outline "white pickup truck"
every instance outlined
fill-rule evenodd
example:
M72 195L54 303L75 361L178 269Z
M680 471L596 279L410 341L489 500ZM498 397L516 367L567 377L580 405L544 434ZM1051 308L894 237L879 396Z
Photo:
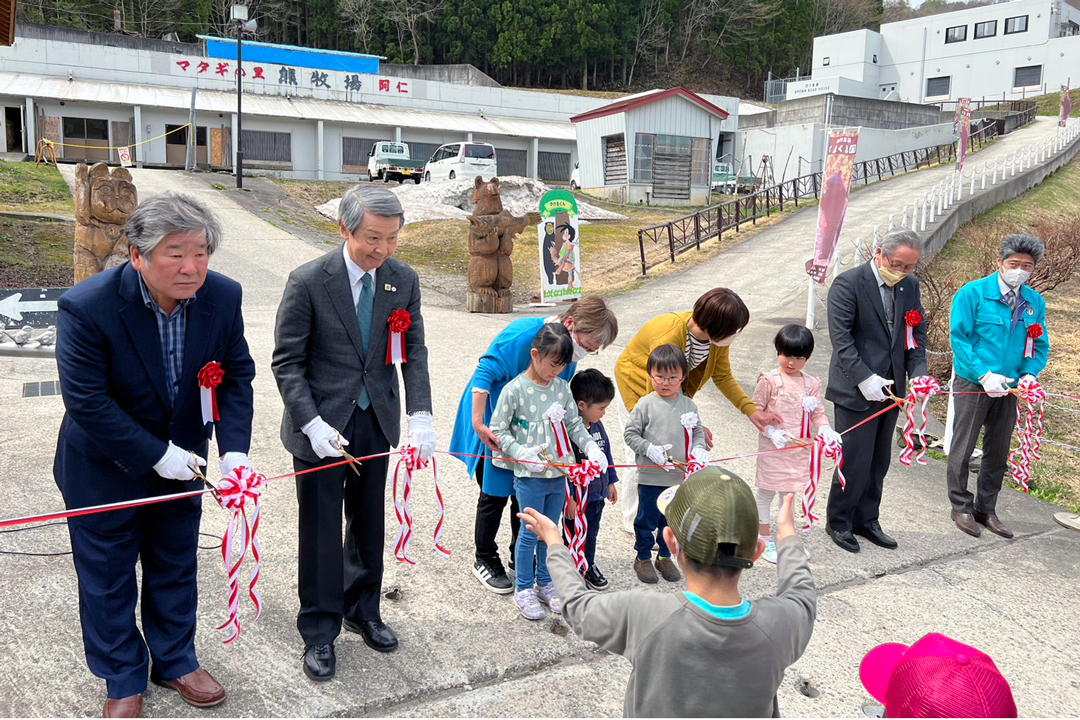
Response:
M401 184L407 179L412 179L417 185L421 182L425 161L411 159L408 145L404 143L379 141L373 144L368 156L368 180L379 179L386 183L396 179Z

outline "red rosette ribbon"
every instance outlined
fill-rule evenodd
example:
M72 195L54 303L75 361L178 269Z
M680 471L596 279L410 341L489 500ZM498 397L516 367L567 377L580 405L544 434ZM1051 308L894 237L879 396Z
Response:
M1027 336L1025 344L1024 358L1034 358L1035 354L1035 341L1045 333L1042 324L1036 324L1029 327L1027 331Z
M588 528L585 513L588 500L588 488L592 481L601 474L599 463L583 459L579 464L566 468L564 523L563 528L567 546L577 569L581 574L588 570L588 564L585 555L585 545ZM569 515L571 500L576 500L577 508L572 531L565 520Z
M239 638L241 630L239 618L240 581L240 571L250 548L255 567L249 579L248 592L256 611L253 623L260 617L262 608L261 600L256 588L261 569L261 550L256 536L259 525L262 489L267 478L247 467L234 469L231 474L220 481L215 496L222 507L232 513L220 548L227 573L227 582L229 617L217 630L230 630L232 634L222 642L227 645ZM232 560L233 540L239 535L240 555L234 564Z
M909 350L918 348L919 347L914 337L914 328L921 324L923 320L921 313L916 310L911 310L905 313L906 337L905 349Z
M390 315L388 321L390 334L387 346L387 355L386 364L403 363L407 362L404 343L404 334L411 326L411 317L408 311L403 309L396 309Z
M211 361L201 368L197 376L200 389L200 401L203 425L220 420L216 397L216 388L221 384L224 374L220 364L215 361Z

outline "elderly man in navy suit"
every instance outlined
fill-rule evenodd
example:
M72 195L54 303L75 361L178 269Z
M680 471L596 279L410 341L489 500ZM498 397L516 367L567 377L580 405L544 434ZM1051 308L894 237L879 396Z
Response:
M921 323L912 328L917 347L907 349L905 315L913 310L922 315L919 280L911 274L922 255L922 241L912 230L898 229L885 235L871 261L838 275L828 295L829 334L833 349L826 398L834 403L836 431L846 433L844 445L845 491L834 474L828 501L826 532L841 549L855 553L861 550L856 534L883 548L895 549L898 543L883 531L878 520L884 478L892 460L892 438L899 412L899 406L869 420L886 406L891 392L904 396L908 378L927 375L925 326Z
M240 285L208 269L209 259L221 242L221 228L208 210L192 198L171 193L145 200L127 220L130 263L86 279L59 300L57 360L66 412L60 429L53 474L69 509L198 490L197 474L216 423L203 423L198 373L209 362L219 362L224 377L216 390L220 419L216 424L221 474L247 466L253 407L252 382L256 371L244 337ZM84 647L90 671L107 682L104 717L140 717L148 678L177 692L191 706L210 707L225 701L225 689L199 665L195 655L197 543L201 513L201 496L71 518L68 523L78 583ZM135 609L140 597L135 563L142 566L141 612L142 634L136 624Z

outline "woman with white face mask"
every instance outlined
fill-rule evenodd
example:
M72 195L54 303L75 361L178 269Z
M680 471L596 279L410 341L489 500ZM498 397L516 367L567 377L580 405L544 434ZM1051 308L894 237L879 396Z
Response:
M760 411L738 383L732 372L729 353L730 346L749 322L750 314L745 304L735 292L725 288L715 288L705 293L696 301L693 311L663 314L646 323L629 343L615 364L615 378L619 396L615 400L624 427L638 401L653 391L647 367L649 355L658 347L669 343L685 350L689 371L682 385L682 392L691 398L709 382L713 382L724 396L760 430L769 425L780 426L782 419L777 415ZM619 477L622 484L624 528L633 533L633 524L637 511L637 492L636 473L631 470L620 470ZM634 461L634 452L624 446L624 456L631 465ZM712 448L712 433L705 427L707 450Z
M996 502L1002 483L1016 419L1017 396L1009 391L1019 384L1033 383L1048 361L1049 341L1045 323L1046 304L1041 295L1026 284L1045 253L1045 244L1032 235L1010 235L1003 239L996 273L964 285L953 298L950 332L954 361L953 391L959 393L952 397L949 420L951 428L947 472L947 485L954 523L961 531L976 537L981 534L980 524L1001 537L1011 538L1013 534L996 516ZM974 496L968 489L969 459L984 426L983 456Z

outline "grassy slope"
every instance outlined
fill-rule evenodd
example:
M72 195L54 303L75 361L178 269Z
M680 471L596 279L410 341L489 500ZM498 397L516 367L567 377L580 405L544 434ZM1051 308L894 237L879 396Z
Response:
M54 214L74 214L74 202L67 185L57 170L48 164L36 165L29 163L13 163L0 161L0 210L47 213Z

